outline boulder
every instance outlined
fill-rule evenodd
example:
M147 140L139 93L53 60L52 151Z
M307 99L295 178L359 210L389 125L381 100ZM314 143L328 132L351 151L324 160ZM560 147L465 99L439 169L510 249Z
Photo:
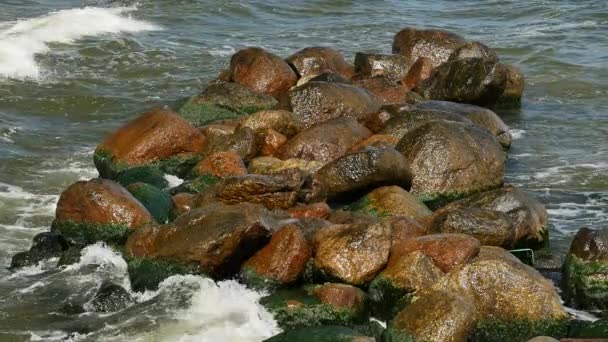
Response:
M392 47L392 53L399 54L404 56L411 61L416 61L421 57L425 57L430 59L434 68L447 61L451 54L459 47L467 42L464 38L456 34L447 31L435 29L418 29L409 27L402 30L395 35Z
M391 245L391 228L388 224L380 222L373 224L338 225L323 229L317 232L313 239L315 250L314 263L316 267L330 277L352 285L363 285L370 281L383 269L387 262Z
M234 176L239 176L247 174L247 169L240 155L236 152L232 150L211 153L198 163L194 167L192 171L195 175L199 176L210 175L219 178L224 178Z
M325 163L329 162L343 155L356 143L368 137L372 134L368 129L358 123L354 119L347 117L339 117L327 121L304 130L284 144L280 149L279 156L282 159L303 159L317 161Z
M28 266L33 266L46 259L61 256L70 246L63 236L52 232L44 232L36 235L33 239L33 243L30 249L27 251L17 253L12 257L9 269L15 269Z
M108 281L104 281L98 290L91 302L86 304L85 307L89 307L89 311L105 313L120 311L135 303L135 301L128 291L121 286Z
M283 145L287 142L288 138L283 135L272 129L266 129L266 130L259 132L258 135L260 141L260 152L261 156L273 156L278 155L281 147Z
M426 57L420 57L411 67L405 77L403 82L406 90L409 91L415 88L416 84L427 79L431 76L433 68L433 63L431 59Z
M245 49L239 51L231 57L230 65L231 81L249 88L255 91L277 97L287 92L290 88L296 84L298 77L288 64L279 57L260 48L253 47Z
M152 185L145 183L138 182L129 184L126 188L148 211L152 216L156 222L165 223L169 220L169 214L173 205L171 195L164 191Z
M277 208L286 209L294 205L297 199L297 192L303 183L303 179L288 179L284 177L252 174L247 175L231 177L222 180L215 185L213 201L218 201L227 204L236 204L244 202L255 203L259 203L270 209L275 209Z
M327 164L316 173L313 178L313 189L312 198L321 199L326 197L331 199L358 194L380 186L397 185L405 189L410 189L411 174L409 166L404 157L393 148L385 149L370 149L345 155Z
M521 106L521 100L525 86L525 79L521 70L515 66L502 64L497 64L497 71L504 79L503 89L496 102L495 106L499 108L517 108Z
M471 124L471 121L459 114L442 110L428 109L416 109L410 110L406 109L399 112L385 123L385 128L379 133L383 135L389 135L400 140L409 132L418 127L430 121L437 120L442 120Z
M334 342L338 341L343 342L373 342L377 340L373 337L370 337L363 334L350 328L332 325L322 325L324 326L312 327L303 327L287 330L264 341L267 342Z
M325 82L307 82L306 84L296 87L289 92L290 105L296 118L302 123L304 128L319 124L331 119L339 117L350 117L357 120L362 121L368 116L376 112L380 107L382 102L368 91L351 85Z
M302 130L302 125L294 115L293 113L285 110L263 110L243 118L236 129L247 127L255 131L263 131L269 129L271 129L289 138L291 138Z
M459 59L474 58L478 58L491 61L498 62L499 60L498 56L494 51L484 44L479 42L468 42L463 45L459 47L449 56L448 61L451 61Z
M396 80L387 76L377 76L377 77L355 81L353 84L358 87L366 89L377 98L388 104L393 103L402 103L407 101L407 95L408 91L400 80Z
M428 216L433 213L414 196L398 186L386 186L375 189L350 206L350 209L354 211L361 211L377 217L400 216L412 218L416 218L422 216Z
M178 110L179 114L191 124L196 127L202 127L211 123L242 118L249 114L264 110L272 109L278 105L278 101L271 96L257 92L245 86L230 82L223 82L219 83L211 84L200 94L189 98Z
M412 183L411 192L433 209L451 201L467 196L474 193L498 187L502 185L504 173L505 155L501 146L495 137L486 130L469 124L443 120L437 120L428 122L417 127L405 134L396 147L410 164L412 172Z
M305 204L299 204L287 210L290 216L297 219L306 218L327 218L331 212L331 208L324 202L317 202L319 203Z
M286 60L301 78L313 77L325 73L336 73L347 79L351 78L353 74L353 67L347 63L340 51L327 47L307 47L295 53L287 58Z
M280 218L270 212L259 204L241 203L236 205L214 204L192 210L182 215L170 224L162 226L152 226L139 229L129 236L126 246L126 254L132 258L174 262L183 265L198 265L202 272L220 277L231 275L238 271L242 262L250 257L261 247L268 242L272 233L277 230L280 225Z
M52 226L53 231L57 231L70 240L80 244L88 244L100 241L119 243L123 243L131 231L153 222L153 218L149 211L123 187L112 181L104 179L94 179L87 181L78 181L67 188L61 195L57 204L56 217Z
M427 230L426 223L420 222L427 218L427 216L416 219L412 219L407 217L399 216L392 216L382 219L386 222L391 225L392 229L392 241L391 246L394 247L406 240L422 236L427 235Z
M321 168L325 164L318 161L302 159L295 159L297 158L283 160L272 157L259 157L251 160L248 167L249 173L254 174L272 175L291 170L298 170L303 172L306 174L313 174Z
M123 171L136 167L146 167L150 169L160 168L164 172L178 175L184 173L198 160L206 139L200 132L177 114L167 108L157 108L142 115L118 129L96 148L94 155L94 162L102 178L117 178Z
M174 275L181 275L192 274L201 275L201 270L197 262L191 262L187 263L168 260L139 258L130 256L127 260L127 269L132 290L142 292L146 290L154 291L158 289L158 285L167 278Z
M399 54L378 54L356 53L355 58L355 72L358 78L363 79L373 78L378 76L382 76L398 80L404 79L413 62L414 62Z
M241 278L244 283L255 288L266 289L273 288L292 283L298 280L302 274L308 261L312 255L312 248L300 228L292 225L287 225L274 233L269 243L245 262L241 268Z
M202 154L209 155L220 152L234 151L246 162L255 157L256 157L260 149L260 145L255 133L252 129L245 127L235 131L235 133L228 135L209 136L205 145L202 151Z

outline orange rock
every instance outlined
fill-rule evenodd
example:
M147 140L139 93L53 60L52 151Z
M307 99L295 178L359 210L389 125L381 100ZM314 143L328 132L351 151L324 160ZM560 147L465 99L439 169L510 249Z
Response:
M336 308L349 308L361 306L365 300L364 293L356 287L344 284L336 283L327 283L317 287L313 290L313 294L323 302L331 305Z
M373 94L386 103L399 103L406 102L408 89L398 80L387 77L375 77L373 78L361 80L354 82L354 85L367 89Z
M197 164L192 170L199 176L206 175L210 175L221 178L232 176L238 176L247 174L247 169L241 157L235 151L228 151L224 152L216 152L211 154Z
M176 217L189 211L193 208L195 195L188 193L179 193L171 197L173 204L172 215Z
M330 207L324 202L318 202L320 203L306 204L300 204L292 208L288 209L288 213L289 213L291 217L299 219L304 218L327 218L331 211Z
M375 134L366 139L359 142L352 147L349 152L356 152L364 149L370 147L382 148L389 147L394 147L399 142L399 138L391 135Z
M391 52L400 54L412 61L416 61L421 57L426 57L431 59L433 68L447 61L450 56L457 48L466 43L464 38L456 34L447 31L435 29L418 29L409 27L402 30L395 35Z
M392 228L392 246L395 246L404 241L414 238L426 235L427 231L424 225L420 224L417 219L410 218L401 216L393 216L385 219L385 221L391 224Z
M433 69L433 65L431 59L424 57L420 57L412 66L408 72L405 78L404 82L405 88L408 91L414 88L416 84L420 81L428 79L431 75Z
M280 148L288 140L285 136L278 132L272 129L267 129L259 133L261 137L261 156L273 156L277 155Z

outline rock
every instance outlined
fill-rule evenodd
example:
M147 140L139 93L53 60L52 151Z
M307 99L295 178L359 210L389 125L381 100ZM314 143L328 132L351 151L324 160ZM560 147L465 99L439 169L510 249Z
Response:
M453 203L445 207L445 210L459 207L480 208L486 210L496 211L505 213L511 218L512 224L515 230L515 248L539 248L545 245L548 240L547 213L544 205L521 190L512 186L504 186L504 187L489 191L476 194Z
M515 66L502 64L497 64L497 71L504 79L503 90L496 102L496 107L503 108L517 108L521 106L521 100L525 86L525 79L521 70Z
M279 148L286 143L288 139L283 135L277 132L272 129L268 129L259 133L259 135L261 142L260 154L263 156L274 156L279 154Z
M347 117L335 118L309 128L303 131L285 143L280 149L279 156L282 159L303 159L317 161L324 163L329 162L343 155L347 152L349 148L358 142L370 136L371 132L366 128L358 123L354 119Z
M299 86L308 82L314 81L323 82L337 83L346 84L352 84L352 81L339 74L330 72L326 72L315 76L311 76L306 78L301 78L297 85Z
M393 264L380 273L371 283L369 289L369 294L373 309L374 317L385 320L390 320L409 303L416 292L434 285L444 274L433 262L430 258L420 251L415 251L401 257Z
M137 183L132 183L126 188L133 196L136 199L145 207L152 216L156 222L163 223L168 222L169 216L169 212L171 211L173 204L171 197L168 193L163 191L152 185L146 183L136 182Z
M240 155L233 150L229 150L224 152L216 152L210 154L194 166L192 172L198 176L210 175L219 178L224 178L232 176L239 176L247 174L247 169Z
M416 251L420 251L430 258L441 271L448 273L455 268L465 264L472 260L479 252L480 248L480 244L478 240L472 237L462 234L433 234L406 240L394 246L391 250L391 255L388 263L388 267L393 267L404 256Z
M361 141L353 146L348 152L356 152L371 148L381 149L390 148L394 148L397 143L398 143L400 139L396 137L390 135L380 134L375 134L366 139Z
M283 94L296 84L297 80L297 76L288 64L279 57L260 48L248 48L239 51L231 57L230 65L231 79L233 82L249 88L255 91L277 97Z
M251 160L248 169L249 173L256 174L272 175L289 170L298 170L302 171L306 174L313 174L322 167L324 163L312 160L298 159L288 159L282 160L272 157L259 157Z
M397 186L388 186L378 188L367 194L349 208L354 211L362 211L374 216L380 217L393 216L402 216L412 218L431 215L432 213L425 205L420 202L412 195L403 189Z
M459 114L441 110L427 109L416 109L412 110L403 110L386 122L385 127L379 134L389 135L400 140L402 138L409 132L418 127L430 121L438 120L442 120L471 124L471 121Z
M129 258L127 262L129 278L133 291L157 290L159 283L170 276L182 274L195 274L199 275L201 270L197 262L184 263L167 260L135 258Z
M279 104L272 96L257 92L245 86L230 82L220 82L222 83L211 84L199 95L192 97L178 109L178 113L195 127L202 127L206 125L224 120L238 119L259 111L272 109Z
M294 115L293 113L285 110L262 110L246 117L241 120L237 129L247 127L255 131L263 131L269 129L271 129L289 138L294 136L302 130L302 125Z
M280 290L260 300L260 303L269 310L282 328L289 329L305 326L310 327L335 324L352 326L354 324L360 324L369 319L368 303L364 292L355 287L343 284L335 284L327 283L323 285L307 286L301 289L289 290Z
M422 109L442 110L460 114L479 126L486 128L495 135L503 147L507 148L510 147L512 141L512 137L509 131L509 128L496 113L491 110L478 106L445 101L424 101L416 104L416 107Z
M475 308L470 299L455 293L436 291L418 299L400 312L390 324L385 334L387 342L410 341L423 341L462 342L467 341L468 337L475 325Z
M215 187L215 200L219 201L226 204L237 204L242 202L257 203L261 204L270 209L280 208L286 209L294 205L297 199L297 192L303 183L303 179L297 179L290 181L283 177L251 174L242 176L226 178L218 183Z
M63 251L67 250L70 246L63 236L52 232L44 232L36 235L33 239L32 247L27 251L17 253L12 257L9 269L15 269L28 266L33 266L46 259L61 256Z
M80 246L72 246L62 252L57 263L57 267L65 266L77 263L80 261L82 254L81 256L82 247Z
M378 54L356 53L355 58L355 74L361 79L373 78L379 76L383 76L398 80L404 79L407 74L409 69L414 61L412 61L401 55L397 54Z
M178 115L167 108L159 108L145 113L123 126L113 133L101 144L96 149L94 155L94 162L102 178L116 178L124 171L134 167L147 167L151 169L159 168L165 172L178 175L184 171L180 167L188 168L198 159L198 155L202 150L205 139L201 133Z
M188 193L178 193L172 196L172 211L170 212L170 216L171 220L172 220L181 215L191 210L194 206L194 199L195 195Z
M386 109L386 105L392 107L396 105L394 104L384 105L379 111L368 116L364 123L366 127L368 127L373 133L378 133L384 129L385 123L395 115L392 112ZM410 105L405 104L408 106Z
M94 179L87 181L78 181L67 188L61 195L57 204L56 217L53 223L53 231L59 232L69 240L82 244L88 244L100 241L122 243L131 231L154 221L149 211L125 189L113 181L102 179Z
M241 278L245 284L253 287L262 289L273 288L292 283L298 280L304 271L306 263L312 257L312 249L301 230L297 227L292 225L287 225L274 233L268 245L261 249L244 263L241 269Z
M313 191L312 198L321 199L326 197L332 199L360 193L377 187L389 185L398 185L405 189L410 189L411 172L406 159L393 148L379 150L373 149L348 154L327 164L316 173L313 179Z
M498 62L499 59L496 53L486 45L479 42L468 42L463 45L459 47L449 56L448 61L460 59L473 58L478 58L491 61Z
M592 230L588 228L581 228L575 236L571 244L570 250L563 266L563 273L561 286L563 290L564 298L567 305L584 310L604 310L608 309L608 229Z
M211 124L198 128L204 134L207 139L212 140L221 136L231 135L235 133L237 128L238 124L228 123L230 124L225 123L221 124Z
M341 52L337 50L327 47L309 47L301 50L288 57L286 60L297 73L299 77L304 78L311 76L316 76L327 72L336 73L347 79L351 78L353 74L353 67L346 62Z
M234 151L246 162L257 156L260 146L257 140L255 132L251 129L246 127L235 131L235 134L227 135L219 135L212 138L208 138L206 143L202 152L205 155L209 155L220 152Z
M551 337L547 336L539 336L526 341L529 342L559 342L559 341Z
M570 340L561 340L567 342L606 342L604 337L608 336L608 320L605 318L592 322L588 321L570 321L568 335L570 337L576 338L580 338L581 340L574 339ZM599 338L599 340L585 340L588 339L592 339L594 338Z
M126 245L126 252L129 257L142 259L164 260L187 265L198 264L202 272L220 277L234 274L240 267L241 262L250 257L269 240L272 232L276 230L280 224L280 220L259 204L242 203L235 205L227 205L217 203L192 210L180 216L169 225L140 228L130 236Z
M427 235L427 228L424 224L420 222L420 218L417 220L406 217L400 216L392 216L384 219L384 221L390 224L392 228L392 241L391 246L394 247L400 243L406 240L422 236Z
M393 103L401 103L407 101L407 93L408 91L400 80L396 80L386 76L380 76L372 78L355 81L354 85L368 90L368 91L379 99L388 104Z
M409 61L416 61L421 57L425 57L430 59L434 68L447 61L451 54L459 47L467 42L464 38L456 34L447 31L435 29L418 29L409 27L402 30L395 35L392 47L392 52L398 54L405 56Z
M372 280L384 267L388 259L391 242L391 227L387 224L381 222L376 224L340 225L334 226L318 231L313 238L315 250L315 266L329 276L338 279L343 282L354 285L362 285Z
M430 230L431 233L459 233L472 236L479 240L482 245L489 246L496 246L508 248L512 247L515 241L515 228L510 217L505 213L498 211L476 208L455 208L453 209L440 210L434 215Z
M498 187L503 183L505 156L501 146L493 135L486 130L471 125L450 121L438 120L428 122L415 128L407 133L397 145L396 149L402 153L410 165L413 174L411 192L428 206L433 209L446 203L474 193Z
M299 204L287 210L290 216L297 219L306 218L327 218L331 212L331 208L324 202L318 202L320 203L304 204Z
M430 58L424 57L420 57L412 66L405 77L403 82L406 90L408 91L415 88L416 84L427 79L431 76L433 68L433 62Z
M149 184L154 186L160 189L166 189L169 185L165 177L165 173L158 168L147 166L142 166L140 167L133 167L125 170L121 172L116 176L114 180L121 185L125 187L133 183L140 182Z
M338 341L343 342L373 342L376 340L372 337L366 336L361 333L349 328L331 325L323 325L325 326L311 327L304 327L287 330L264 341L267 342L334 342Z
M374 113L381 107L381 102L377 99L368 91L351 85L325 82L307 82L306 84L292 89L289 93L291 107L297 119L302 123L304 128L307 128L334 118L341 117L350 117L354 119L362 121L369 115Z
M91 302L86 305L90 310L87 311L106 313L120 311L135 303L135 301L129 293L121 286L108 281L104 281L98 290Z
M205 176L200 176L191 180L185 181L181 184L169 190L172 195L180 193L198 194L207 192L214 185L219 181L219 178L209 175L203 175Z
M382 219L368 214L363 212L356 212L345 210L336 210L331 213L327 220L334 224L344 224L348 225L353 224L373 224L378 223L382 221Z

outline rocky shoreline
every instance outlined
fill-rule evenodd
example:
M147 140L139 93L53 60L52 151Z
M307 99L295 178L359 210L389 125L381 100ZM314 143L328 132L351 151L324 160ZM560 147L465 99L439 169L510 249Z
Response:
M508 251L548 249L547 213L543 205L522 190L504 183L504 164L512 139L507 126L492 109L519 106L524 88L524 77L517 68L502 63L491 48L447 31L406 28L395 34L391 55L357 53L352 66L337 49L310 46L284 59L259 48L246 48L231 56L230 67L200 93L173 106L154 108L113 132L95 151L94 162L101 178L74 183L61 194L51 231L35 237L31 249L13 256L12 270L52 257L59 257L58 268L78 261L82 247L101 241L121 252L128 264L131 286L136 292L156 288L161 281L174 274L198 274L217 279L237 278L247 286L269 292L262 302L285 331L267 341L526 341L540 335L535 341L575 338L607 338L608 320L578 321L568 314L554 284ZM580 230L563 267L561 286L565 304L602 315L608 304L608 231ZM102 313L124 309L132 302L127 291L117 284L102 284L89 306ZM185 180L180 185L170 186L169 177ZM388 322L385 327L369 317ZM65 312L83 312L73 306Z

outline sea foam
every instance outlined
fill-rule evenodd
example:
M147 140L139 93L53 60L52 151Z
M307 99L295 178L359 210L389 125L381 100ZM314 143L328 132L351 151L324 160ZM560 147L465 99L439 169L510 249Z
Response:
M0 22L0 77L21 78L38 78L41 73L40 67L35 58L37 54L49 52L49 43L61 43L68 44L87 36L94 36L112 33L129 33L161 29L152 23L132 18L126 14L136 9L133 7L120 7L110 8L86 7L84 8L63 10L50 13L40 17L20 20L10 24Z

